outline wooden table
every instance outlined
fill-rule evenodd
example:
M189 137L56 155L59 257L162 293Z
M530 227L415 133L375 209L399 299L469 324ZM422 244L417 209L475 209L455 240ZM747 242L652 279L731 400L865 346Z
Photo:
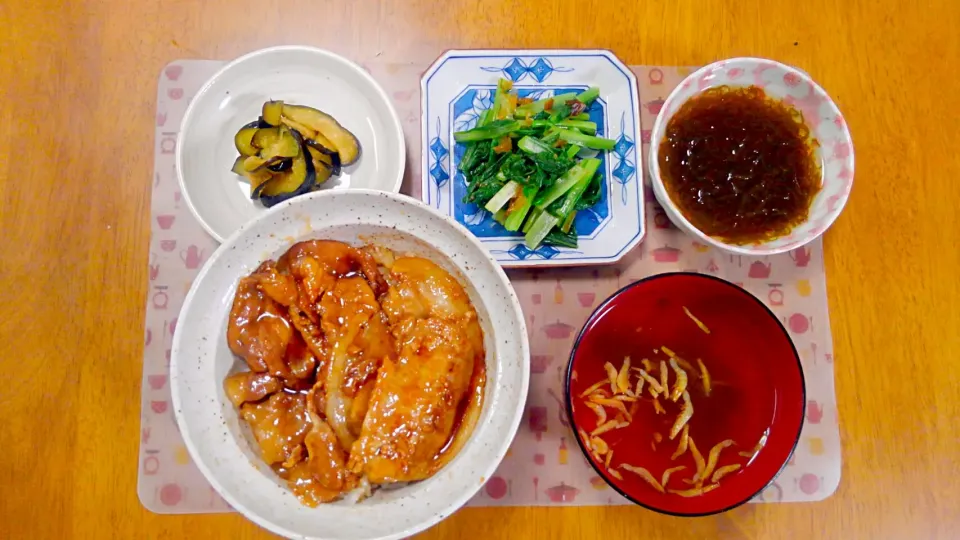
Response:
M852 128L858 161L856 183L848 208L825 239L843 447L843 479L836 495L817 504L747 505L721 516L697 519L668 518L636 507L465 509L425 534L424 538L789 538L898 539L955 538L960 530L960 297L960 132L957 100L960 95L960 5L954 0L930 1L922 12L893 1L718 2L476 1L287 1L6 0L0 4L0 228L5 240L0 247L0 371L6 379L0 391L0 538L251 538L269 535L238 515L159 516L142 509L136 495L139 404L155 93L159 69L171 59L188 57L228 59L255 48L284 43L316 44L357 59L428 60L447 47L607 47L629 63L693 65L738 55L770 56L808 71L834 96Z

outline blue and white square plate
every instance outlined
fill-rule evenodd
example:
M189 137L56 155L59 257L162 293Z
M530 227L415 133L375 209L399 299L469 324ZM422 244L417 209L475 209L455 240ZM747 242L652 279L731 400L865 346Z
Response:
M450 50L438 58L421 79L422 118L422 160L421 197L427 204L452 217L475 234L503 267L546 266L564 266L615 263L640 242L645 234L641 155L639 146L640 124L637 82L632 72L611 52L603 50ZM599 154L604 184L601 201L591 209L579 212L574 221L579 234L577 249L546 246L531 251L524 245L523 236L506 230L482 207L462 202L468 186L457 167L466 147L454 142L453 132L473 128L480 113L491 106L497 80L502 77L512 80L519 96L536 99L597 86L602 93L587 112L598 125L597 135L616 140L615 150Z

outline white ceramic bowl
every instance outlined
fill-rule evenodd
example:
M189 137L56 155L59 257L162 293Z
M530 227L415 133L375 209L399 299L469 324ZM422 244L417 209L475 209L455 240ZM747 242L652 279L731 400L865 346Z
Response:
M854 158L852 140L845 121L837 107L824 90L804 72L771 60L755 58L735 58L710 64L689 75L666 99L653 127L648 161L654 194L672 222L681 229L703 242L731 253L756 256L770 255L789 251L812 241L824 233L841 213L852 188L854 172ZM711 237L698 230L684 217L668 195L661 180L658 157L659 147L669 120L684 103L704 90L722 85L734 87L759 86L770 96L784 101L802 112L806 124L820 145L816 152L822 170L822 188L812 202L807 220L793 229L788 235L763 243L740 245L731 245Z
M241 226L266 210L261 203L249 198L249 184L230 170L238 154L232 139L240 127L258 118L264 102L273 99L315 107L327 112L359 139L362 154L357 162L344 168L340 177L328 180L321 189L352 187L398 192L403 178L405 162L405 143L399 118L386 93L362 67L329 51L301 46L282 46L255 51L228 63L205 83L190 103L183 117L176 150L176 169L183 196L189 208L204 229L221 242Z
M491 476L506 453L521 420L529 383L529 345L523 315L517 298L502 269L466 229L418 201L405 196L369 190L320 191L283 202L242 227L222 244L200 272L183 305L172 347L171 370L172 400L178 425L191 456L208 481L231 506L271 532L289 537L353 540L402 538L415 534L450 515L474 495ZM313 238L327 238L358 244L372 241L400 252L426 256L452 273L465 287L479 315L485 338L487 376L485 400L481 416L469 441L447 466L429 479L397 488L381 490L359 504L340 502L313 508L303 507L285 485L259 457L258 448L222 389L223 378L240 362L231 352L224 337L237 280L254 270L262 260L279 257L293 242Z

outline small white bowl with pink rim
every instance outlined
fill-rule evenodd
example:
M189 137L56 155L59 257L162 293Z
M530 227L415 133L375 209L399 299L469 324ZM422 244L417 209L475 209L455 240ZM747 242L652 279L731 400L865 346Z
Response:
M839 216L849 197L853 182L854 162L852 139L843 116L828 94L805 72L771 60L756 58L734 58L713 63L690 74L666 99L653 127L648 162L654 194L671 221L682 230L703 242L728 252L744 255L763 256L786 252L811 242L825 232ZM705 234L692 225L682 214L667 193L661 179L658 157L660 144L669 121L685 102L707 89L724 85L734 87L759 86L770 96L792 106L801 112L805 123L819 144L815 154L820 163L822 175L821 189L812 201L807 220L796 227L787 235L762 243L739 245L728 244Z

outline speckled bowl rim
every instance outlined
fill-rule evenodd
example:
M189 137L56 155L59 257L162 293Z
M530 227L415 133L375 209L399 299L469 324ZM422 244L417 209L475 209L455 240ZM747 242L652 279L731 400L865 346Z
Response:
M493 474L505 456L518 429L524 413L530 380L530 352L528 334L520 302L505 272L471 233L451 218L439 213L420 201L404 195L366 189L349 189L333 191L316 192L286 201L268 210L233 233L212 255L201 270L186 297L178 320L182 323L188 320L199 287L225 254L236 246L258 223L320 198L369 197L384 198L419 211L424 211L448 225L483 258L490 274L502 288L504 298L512 313L489 313L490 320L505 314L519 339L520 358L512 360L517 363L513 381L512 397L499 399L516 402L516 408L509 410L483 412L472 436L451 463L425 482L442 481L440 477L471 451L483 445L490 449L489 453L476 457L484 462L471 469L470 474L478 480L464 484L464 488L454 497L439 501L431 515L419 521L398 524L397 529L378 536L363 536L343 535L322 537L302 534L291 530L254 509L248 508L223 486L206 462L217 457L202 455L189 434L191 419L184 414L181 391L180 368L184 333L179 331L174 334L170 364L172 403L177 424L191 458L210 484L232 507L257 524L274 533L290 538L373 538L384 540L405 538L427 529L453 513L475 495ZM510 358L505 358L500 346L508 346L497 336L492 336L493 351L487 350L488 373L492 356L499 378L509 367ZM468 279L470 274L454 261L454 257L434 245L429 239L406 232L446 255L462 274L461 279ZM488 375L488 394L485 398L484 409L496 406L501 384L492 389ZM350 512L349 507L337 506L336 512ZM478 439L479 435L487 435L487 440ZM251 463L251 474L258 464ZM499 429L486 429L495 424Z

